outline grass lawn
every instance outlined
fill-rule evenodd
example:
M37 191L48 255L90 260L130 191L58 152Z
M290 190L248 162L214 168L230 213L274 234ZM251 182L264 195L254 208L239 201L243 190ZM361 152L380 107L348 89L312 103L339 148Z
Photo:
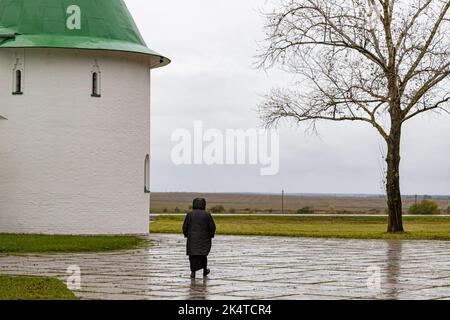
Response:
M5 276L0 276L0 300L79 300L64 284L64 283L57 279L41 277L27 277Z
M0 254L42 253L64 253L87 252L95 252L128 249L136 248L145 241L137 237L127 236L57 236L35 235L0 234Z
M431 217L409 216L404 217L404 225L406 232L401 234L386 234L387 224L387 217L291 217L255 216L241 216L225 217L215 217L218 235L255 235L301 237L336 238L359 239L394 239L417 240L450 240L450 218L435 216ZM160 216L150 227L152 233L181 233L184 216Z

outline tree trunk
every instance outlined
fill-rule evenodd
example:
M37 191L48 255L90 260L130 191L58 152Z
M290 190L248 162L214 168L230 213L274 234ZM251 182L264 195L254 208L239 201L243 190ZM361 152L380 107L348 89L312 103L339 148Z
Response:
M402 201L400 187L400 160L401 124L393 122L389 138L387 142L388 146L388 151L386 160L387 162L387 179L386 184L387 200L389 215L388 232L404 232L402 217Z

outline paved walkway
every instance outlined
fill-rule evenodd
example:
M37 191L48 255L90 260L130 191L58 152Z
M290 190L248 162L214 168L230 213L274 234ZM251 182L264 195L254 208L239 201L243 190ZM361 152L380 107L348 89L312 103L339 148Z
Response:
M292 299L296 300L323 299L450 299L450 242L426 241L379 241L306 239L299 238L249 237L218 236L214 243L214 248L210 258L211 276L206 281L201 278L193 281L189 278L188 261L184 253L184 239L177 235L151 235L156 244L150 249L93 254L49 255L33 255L18 257L0 255L0 274L55 276L66 282L67 277L66 270L71 265L78 265L81 269L82 291L76 291L77 295L85 299ZM381 287L377 286L377 274L380 275Z

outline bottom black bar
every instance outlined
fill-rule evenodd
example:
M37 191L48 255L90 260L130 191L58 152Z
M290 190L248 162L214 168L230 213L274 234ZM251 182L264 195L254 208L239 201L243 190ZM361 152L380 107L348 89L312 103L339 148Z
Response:
M2 313L6 314L10 311L18 318L25 313L32 315L40 314L50 318L54 316L59 319L70 318L74 319L90 317L95 314L102 319L106 317L131 319L137 317L147 319L159 319L163 320L174 319L192 320L213 319L295 319L323 317L331 315L333 319L340 316L347 318L363 319L367 317L375 317L386 318L387 313L389 317L398 316L404 317L410 314L416 315L427 310L438 312L440 308L448 310L449 305L448 301L314 301L128 301L44 301L12 301L10 302L0 302Z

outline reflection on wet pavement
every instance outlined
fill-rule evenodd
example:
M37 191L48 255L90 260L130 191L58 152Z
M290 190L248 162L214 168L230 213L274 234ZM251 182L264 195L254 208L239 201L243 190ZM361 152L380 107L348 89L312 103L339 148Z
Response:
M387 251L386 255L387 259L386 274L386 278L384 282L386 291L386 298L391 299L398 299L400 292L399 290L401 285L399 282L401 265L402 248L403 242L401 241L389 241L387 247Z
M189 292L189 296L186 298L189 300L206 300L208 297L208 278L204 278L200 279L196 278L198 279L191 279L191 283Z
M67 277L66 269L72 265L80 266L82 274L82 289L75 294L85 299L187 299L191 300L218 299L290 299L294 300L315 299L450 299L450 242L426 241L343 240L270 237L244 237L222 236L215 239L209 263L212 272L209 278L190 279L189 263L185 253L185 243L183 237L176 235L153 235L149 238L156 244L150 249L92 254L32 255L19 257L0 255L0 274L41 275L57 277L66 282Z

